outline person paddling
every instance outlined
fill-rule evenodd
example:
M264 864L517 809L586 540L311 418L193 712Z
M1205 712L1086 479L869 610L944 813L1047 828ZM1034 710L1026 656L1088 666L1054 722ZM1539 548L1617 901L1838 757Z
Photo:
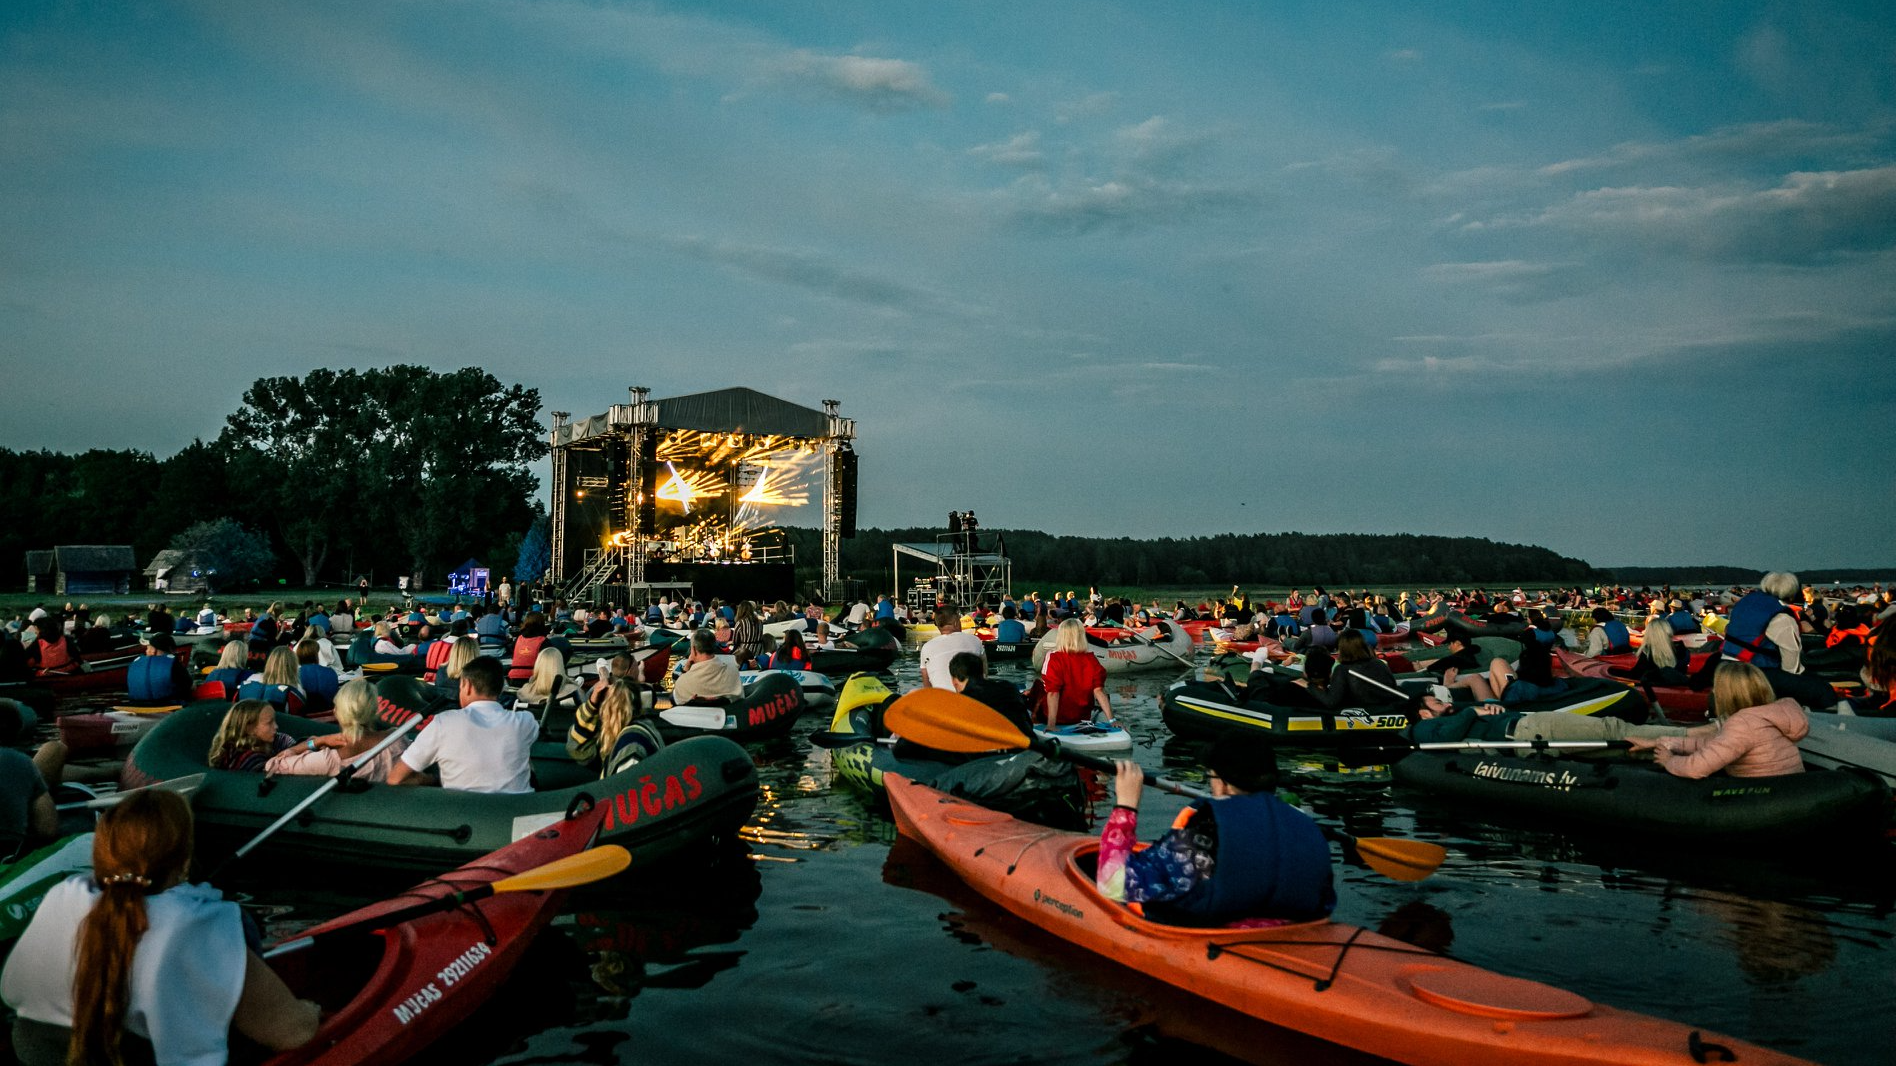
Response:
M1211 744L1204 756L1213 798L1197 800L1180 812L1171 829L1151 847L1135 851L1137 813L1144 773L1133 760L1116 761L1115 806L1102 834L1096 879L1100 892L1153 920L1175 925L1214 927L1241 921L1275 923L1323 918L1337 906L1328 843L1313 819L1276 797L1277 771L1272 747L1256 738L1233 733Z
M239 909L207 885L187 883L194 828L189 801L171 792L153 791L133 794L101 816L93 843L91 873L74 876L51 889L18 942L0 980L0 997L19 1014L13 1029L13 1050L22 1066L139 1062L208 1064L228 1061L231 1029L273 1051L305 1045L318 1030L320 1006L297 997L248 946Z

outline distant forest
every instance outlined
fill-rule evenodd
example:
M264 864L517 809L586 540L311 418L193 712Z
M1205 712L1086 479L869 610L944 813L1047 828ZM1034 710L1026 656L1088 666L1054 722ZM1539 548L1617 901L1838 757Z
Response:
M1004 542L1017 586L1194 586L1236 584L1269 587L1315 584L1357 586L1412 582L1439 585L1506 583L1590 583L1604 576L1585 562L1533 546L1499 543L1485 539L1402 535L1270 533L1151 539L1056 536L1032 530L981 530L984 550ZM894 542L935 543L941 528L889 529L865 529L843 543L843 575L869 580L872 588L887 588ZM822 556L818 530L786 529L802 569L814 570ZM905 574L913 563L919 575L927 568L920 561L904 560Z

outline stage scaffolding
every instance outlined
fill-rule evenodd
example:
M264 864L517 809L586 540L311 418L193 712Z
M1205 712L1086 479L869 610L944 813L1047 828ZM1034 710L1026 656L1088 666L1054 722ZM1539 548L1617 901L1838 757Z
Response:
M646 387L631 387L628 403L614 405L601 415L573 422L568 412L553 412L550 529L553 557L548 579L569 602L635 601L641 592L649 596L658 589L647 572L657 561L678 562L680 546L661 537L657 514L661 469L678 478L676 465L658 459L661 442L683 433L714 441L724 438L734 450L745 442L765 440L785 453L815 453L820 458L822 538L821 593L830 600L841 594L841 540L854 534L855 473L854 422L839 415L839 401L826 399L820 412L741 387L654 401ZM794 552L787 545L753 544L746 535L740 548L735 537L693 561L706 564L795 566ZM742 462L732 462L728 491L736 493L745 475ZM761 473L750 472L753 479L769 479L768 464Z
M992 550L984 550L979 538L965 532L938 535L935 543L898 542L892 545L892 583L914 615L925 617L939 607L960 611L981 607L996 610L1011 590L1011 565L998 534L990 535ZM900 579L901 558L905 556L933 565L934 574L915 578L912 586L904 591Z

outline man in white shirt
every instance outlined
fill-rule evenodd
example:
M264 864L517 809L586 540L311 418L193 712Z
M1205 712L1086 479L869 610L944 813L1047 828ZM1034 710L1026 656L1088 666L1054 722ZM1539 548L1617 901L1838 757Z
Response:
M919 664L923 677L931 687L956 691L948 663L957 654L965 652L985 656L983 645L977 634L962 631L960 614L953 610L942 610L937 613L935 621L942 634L922 645L919 658Z
M440 784L444 788L476 792L517 793L532 792L530 780L531 746L540 734L537 719L528 712L507 710L497 701L503 690L505 669L498 659L480 655L464 666L460 680L460 708L435 715L405 751L387 779L390 785ZM439 779L425 772L431 765L439 769Z

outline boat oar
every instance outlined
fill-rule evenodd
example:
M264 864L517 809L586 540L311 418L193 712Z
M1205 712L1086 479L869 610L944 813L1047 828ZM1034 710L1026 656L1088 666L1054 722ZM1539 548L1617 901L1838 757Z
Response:
M1155 641L1134 629L1128 628L1127 633L1137 640L1161 651L1183 664L1189 669L1195 669L1195 663L1181 656L1167 647Z
M1411 746L1417 751L1451 751L1489 749L1522 750L1633 748L1632 744L1625 740L1567 741L1551 741L1538 739L1497 741L1487 740L1470 740L1416 743Z
M1117 773L1115 762L1067 750L1054 739L1025 737L1005 716L976 700L947 690L927 688L907 693L888 706L884 720L891 730L917 743L938 750L965 753L1027 749L1107 773ZM1357 838L1325 826L1324 833L1356 852L1370 868L1397 881L1418 881L1432 874L1446 858L1446 849L1431 843L1395 838ZM1211 793L1180 781L1142 771L1145 782L1154 788L1192 798L1211 798Z
M246 856L281 828L329 793L352 779L356 772L384 750L416 728L427 719L417 714L396 728L374 746L343 766L336 776L330 778L223 861L207 880L214 881L232 864Z
M104 796L88 800L58 804L57 809L61 811L84 809L102 809L116 806L129 797L140 793L164 791L188 796L201 787L207 778L207 774L200 773L155 783L147 786L123 790Z
M498 894L517 892L540 892L573 887L602 880L626 869L631 862L631 854L620 845L601 845L512 876L447 894L441 897L280 943L262 954L266 960L308 947L320 939L340 933L360 932L391 928L427 914L451 909Z

